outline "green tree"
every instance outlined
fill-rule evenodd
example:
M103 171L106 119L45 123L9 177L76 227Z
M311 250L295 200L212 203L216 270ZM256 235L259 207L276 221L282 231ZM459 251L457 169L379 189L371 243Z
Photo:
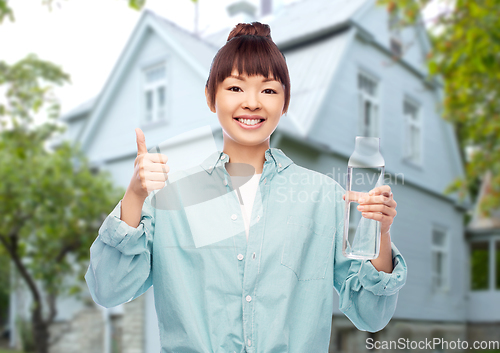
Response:
M105 217L123 195L124 189L114 189L109 172L93 173L78 144L75 148L70 142L63 141L53 150L50 144L65 128L58 125L56 119L59 114L59 105L53 94L52 84L60 85L69 81L69 76L53 63L43 61L32 54L11 66L0 60L0 87L6 90L6 103L0 105L0 217L0 256L10 258L32 298L31 317L32 329L37 353L47 353L49 344L49 327L57 314L56 300L59 296L75 294L79 291L88 265L89 249ZM47 122L35 126L33 115L44 108L48 115Z
M438 76L443 77L444 87L443 118L452 123L459 142L465 167L465 178L458 178L448 186L446 193L458 192L462 200L468 193L474 197L477 193L479 182L489 169L492 173L492 189L480 205L483 214L489 215L491 210L500 207L500 40L500 0L479 0L475 1L459 0L450 1L438 0L443 4L447 4L450 10L437 16L433 20L436 30L428 33L432 43L432 49L426 58L430 74L428 79ZM390 13L400 12L401 17L399 26L403 27L423 21L421 12L431 0L378 0L379 4L386 5ZM468 149L474 150L469 159Z

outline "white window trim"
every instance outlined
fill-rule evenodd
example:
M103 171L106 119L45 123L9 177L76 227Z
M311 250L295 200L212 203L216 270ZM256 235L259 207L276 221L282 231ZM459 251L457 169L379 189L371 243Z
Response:
M144 67L141 72L142 78L141 83L141 120L142 124L146 125L155 124L161 122L169 122L169 115L167 111L169 100L167 96L169 92L168 87L168 71L167 60L161 60L163 61ZM158 105L156 90L161 86L165 87L165 104L163 108L164 110L164 119L158 119ZM159 68L164 66L165 70L165 78L151 83L146 82L146 75L148 71L154 70ZM150 90L153 92L153 102L152 117L151 121L146 121L146 92Z
M431 240L431 285L433 292L439 292L443 293L449 292L450 288L450 265L451 261L450 256L450 234L449 230L445 227L440 225L432 225ZM442 273L443 277L441 283L442 283L440 287L435 287L434 282L434 277L438 274L434 271L432 257L434 256L434 252L438 252L438 251L443 253L445 259L443 265L443 269ZM433 241L433 234L435 230L442 232L444 235L444 246L437 246Z
M358 135L363 136L380 137L379 133L380 131L379 127L380 123L380 99L379 101L380 84L379 79L370 74L363 70L358 70L357 76L356 87L357 87L359 100L358 101ZM359 88L359 82L360 76L363 76L367 79L373 82L375 86L375 95L371 95L364 91ZM369 133L367 136L365 133L366 128L364 123L365 111L365 102L367 101L371 103L372 111L372 116L373 120L372 124L368 128Z
M403 149L402 147L404 161L408 162L416 166L422 167L423 163L424 148L423 139L422 109L422 105L416 102L415 100L408 97L405 97L403 101L403 109L404 125L403 123L404 129ZM419 132L419 142L418 140L419 148L419 157L417 161L411 156L411 152L412 146L409 145L411 140L409 135L411 134L410 129L412 127L416 127ZM415 107L416 111L416 121L411 119L410 115L405 114L405 105L407 103Z
M481 236L475 237L469 241L468 249L469 259L469 264L468 268L469 274L469 281L468 290L472 292L484 292L488 291L492 292L496 292L500 291L500 289L496 289L496 254L496 248L495 246L497 242L500 243L500 236L498 235L492 236L488 235ZM476 290L472 291L470 283L471 285L472 274L470 270L470 264L471 244L475 243L488 243L489 272L488 285L487 289L480 290Z

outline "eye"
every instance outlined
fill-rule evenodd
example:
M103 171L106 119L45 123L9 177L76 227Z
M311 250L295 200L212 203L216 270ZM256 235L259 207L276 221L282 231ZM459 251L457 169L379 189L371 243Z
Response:
M240 89L239 87L235 86L228 88L228 90L235 92L236 92L238 91L234 91L233 88Z
M277 92L271 89L267 89L263 91L270 91L274 93L275 95Z

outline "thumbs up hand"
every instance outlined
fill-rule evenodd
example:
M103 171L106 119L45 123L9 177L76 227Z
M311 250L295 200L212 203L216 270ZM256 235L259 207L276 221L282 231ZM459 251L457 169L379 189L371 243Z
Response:
M161 189L165 186L165 182L168 178L169 167L166 163L168 159L166 155L158 153L149 153L147 149L144 134L140 128L136 128L137 154L134 164L134 170L132 178L129 185L128 190L143 199L146 199L153 190Z

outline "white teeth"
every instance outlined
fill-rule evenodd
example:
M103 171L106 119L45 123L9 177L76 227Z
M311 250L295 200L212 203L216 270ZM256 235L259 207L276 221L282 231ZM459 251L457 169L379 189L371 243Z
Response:
M258 119L236 119L246 125L255 125L259 123L261 121Z

